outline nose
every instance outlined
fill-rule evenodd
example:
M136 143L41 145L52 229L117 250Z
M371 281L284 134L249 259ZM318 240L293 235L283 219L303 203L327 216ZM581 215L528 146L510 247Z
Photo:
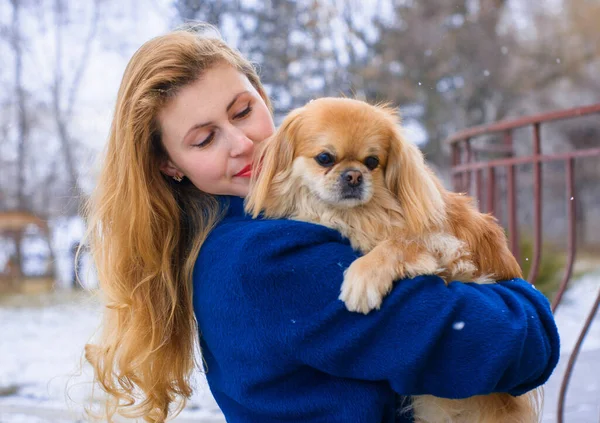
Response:
M361 184L363 180L363 176L361 172L359 170L353 169L349 169L351 170L347 170L340 175L342 179L348 186L353 187L357 187Z
M234 130L230 138L231 145L230 149L230 153L231 157L237 157L245 155L252 152L254 145L253 141L248 138L245 133L239 130Z

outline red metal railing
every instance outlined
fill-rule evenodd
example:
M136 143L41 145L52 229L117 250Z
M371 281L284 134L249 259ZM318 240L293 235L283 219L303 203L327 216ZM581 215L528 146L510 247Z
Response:
M499 211L496 205L497 169L506 168L507 221L510 248L515 257L519 258L519 228L517 216L517 174L515 170L517 166L529 164L533 165L533 259L527 279L530 283L535 283L540 267L542 243L542 163L563 162L566 166L566 196L568 244L568 258L564 274L557 293L552 303L552 310L555 311L561 301L572 273L576 252L576 203L574 199L576 194L575 179L575 158L592 157L600 162L600 139L597 147L556 154L543 154L541 146L541 125L548 122L579 117L585 115L600 114L600 104L532 116L471 128L458 133L447 140L451 147L452 155L452 173L454 189L459 192L466 192L478 198L481 209L485 199L485 211L495 214L500 220ZM566 393L575 363L588 330L599 307L600 291L586 320L569 359L559 393L557 418L559 423L563 423ZM533 127L531 155L515 156L513 141L513 131L517 128ZM503 135L503 142L499 145L490 145L477 147L473 142L480 141L483 135ZM508 155L508 157L479 160L477 156L479 152ZM485 175L485 197L484 194L484 171Z

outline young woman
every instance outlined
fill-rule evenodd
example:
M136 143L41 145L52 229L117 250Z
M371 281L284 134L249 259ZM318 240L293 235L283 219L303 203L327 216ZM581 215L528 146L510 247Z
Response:
M490 285L451 283L448 287L437 277L425 276L399 282L379 310L366 316L348 312L338 297L344 270L358 256L337 232L317 225L285 220L253 220L243 213L243 197L247 194L254 146L274 132L269 100L252 64L221 40L184 29L150 40L135 53L125 72L119 92L103 169L89 207L89 240L106 301L102 338L85 349L101 387L110 395L109 414L118 411L162 423L171 413L168 406L191 395L190 376L199 335L205 372L212 392L229 422L410 422L410 416L397 416L395 397L422 394L459 398L494 392L507 392L518 395L545 382L558 361L558 334L546 299L522 279Z

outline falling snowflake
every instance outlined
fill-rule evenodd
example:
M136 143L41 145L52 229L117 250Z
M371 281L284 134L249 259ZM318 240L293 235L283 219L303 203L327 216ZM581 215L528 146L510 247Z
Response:
M456 330L462 330L464 328L465 324L463 321L458 321L453 324L453 329Z

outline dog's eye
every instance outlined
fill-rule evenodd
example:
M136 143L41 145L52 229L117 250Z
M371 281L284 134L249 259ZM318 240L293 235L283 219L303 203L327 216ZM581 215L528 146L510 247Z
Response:
M320 165L324 167L330 167L334 165L335 160L333 155L329 153L323 152L316 156L315 159L319 165Z
M368 156L364 161L365 166L370 170L374 170L379 164L379 160L377 157L373 156Z

